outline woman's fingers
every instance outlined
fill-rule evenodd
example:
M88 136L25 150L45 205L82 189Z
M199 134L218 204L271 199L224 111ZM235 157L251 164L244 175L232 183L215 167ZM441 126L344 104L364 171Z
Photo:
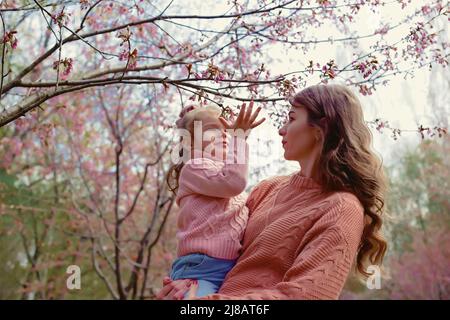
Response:
M165 299L167 296L172 290L174 286L173 282L170 283L164 286L161 290L160 290L156 296L156 299L161 300L161 299Z
M172 279L171 281L170 277L165 276L163 279L163 284L164 286L172 282Z
M179 299L180 295L182 299L187 291L192 282L188 279L185 279L176 281L175 282L174 286L173 284L173 289L168 293L164 299L166 300L170 300Z
M198 285L198 281L193 281L195 282L191 285L187 294L186 300L193 300L197 298Z
M156 299L160 300L162 299L166 300L171 299L173 299L173 296L177 294L180 290L184 290L183 293L188 289L183 287L190 283L189 279L178 280L174 281L168 277L167 276L162 279L164 280L163 281L164 287L160 290L156 296Z

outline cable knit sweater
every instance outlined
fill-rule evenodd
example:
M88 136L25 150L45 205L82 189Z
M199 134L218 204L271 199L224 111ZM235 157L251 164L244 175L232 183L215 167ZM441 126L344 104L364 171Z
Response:
M234 260L240 255L241 242L248 219L248 209L245 205L247 195L243 192L246 186L248 177L248 167L249 147L247 142L234 136L227 135L226 158L221 159L206 152L200 157L191 159L185 163L180 173L179 188L176 199L176 203L180 208L178 219L178 227L177 236L178 242L177 255L181 256L192 253L203 253L217 258ZM213 143L213 148L223 148L220 138L217 143Z
M353 194L345 192L337 192L325 195L318 184L312 179L297 173L287 176L279 176L264 180L254 188L247 200L246 205L249 209L249 218L243 241L242 253L233 269L229 272L218 293L206 296L199 299L338 299L347 277L355 259L364 227L363 208L360 202Z

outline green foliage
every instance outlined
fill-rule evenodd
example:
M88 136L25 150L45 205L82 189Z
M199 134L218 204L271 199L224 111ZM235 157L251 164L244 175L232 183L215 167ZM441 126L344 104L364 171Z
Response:
M110 297L103 283L93 271L86 239L82 240L78 237L67 232L66 224L70 221L69 213L65 211L63 202L56 207L51 192L53 185L38 184L29 189L19 182L16 176L6 173L5 169L0 169L0 262L0 299L105 299ZM82 270L82 289L69 291L66 287L67 266L77 264Z
M446 237L450 230L450 139L447 135L442 140L434 141L423 141L417 148L400 150L398 154L398 162L386 169L390 181L390 185L386 203L386 207L392 219L385 219L386 234L388 239L388 254L385 260L385 272L381 290L368 290L364 285L349 279L343 297L351 299L368 298L417 299L444 299L450 292L448 285L448 272L444 266L450 263L449 249Z

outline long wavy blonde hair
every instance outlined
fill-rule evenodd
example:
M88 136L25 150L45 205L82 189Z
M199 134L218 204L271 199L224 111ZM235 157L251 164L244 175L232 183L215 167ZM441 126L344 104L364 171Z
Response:
M323 144L319 159L320 177L325 192L344 191L353 193L359 200L364 208L365 224L356 259L357 271L364 277L371 275L365 270L368 264L381 266L387 249L387 243L382 235L383 216L387 183L381 160L371 149L372 135L364 119L360 101L350 89L343 85L335 84L309 86L296 94L289 101L293 107L302 106L306 108L308 115L308 123L312 126L320 128L323 135Z
M214 117L218 117L222 114L223 110L219 107L212 104L208 104L204 106L190 105L185 107L180 111L179 117L175 123L178 129L185 129L189 131L191 137L191 141L193 141L194 121L201 120L201 115L205 113L209 113ZM166 176L166 182L170 191L174 192L175 194L179 186L179 177L182 169L184 165L183 159L183 148L180 148L179 155L181 160L176 164L174 164L170 167ZM182 137L180 137L180 142L181 144Z

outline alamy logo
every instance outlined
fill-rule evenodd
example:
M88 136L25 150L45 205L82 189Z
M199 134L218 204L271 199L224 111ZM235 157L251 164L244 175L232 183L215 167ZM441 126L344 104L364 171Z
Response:
M202 121L194 121L193 137L189 130L181 128L176 129L174 133L176 139L181 140L174 147L171 153L171 162L177 164L180 160L184 163L192 159L194 164L200 163L200 158L204 157L215 158L229 163L246 164L246 138L250 134L250 130L234 129L218 130L220 129L211 129L203 130ZM236 148L236 158L233 157L233 151ZM203 147L206 142L208 145Z
M366 271L372 274L367 278L366 283L367 288L371 290L376 289L381 289L381 272L379 266L373 265L369 265Z
M71 265L67 267L66 273L70 275L67 279L66 281L66 285L69 290L75 290L73 289L80 290L81 288L81 270L79 266L75 265Z

